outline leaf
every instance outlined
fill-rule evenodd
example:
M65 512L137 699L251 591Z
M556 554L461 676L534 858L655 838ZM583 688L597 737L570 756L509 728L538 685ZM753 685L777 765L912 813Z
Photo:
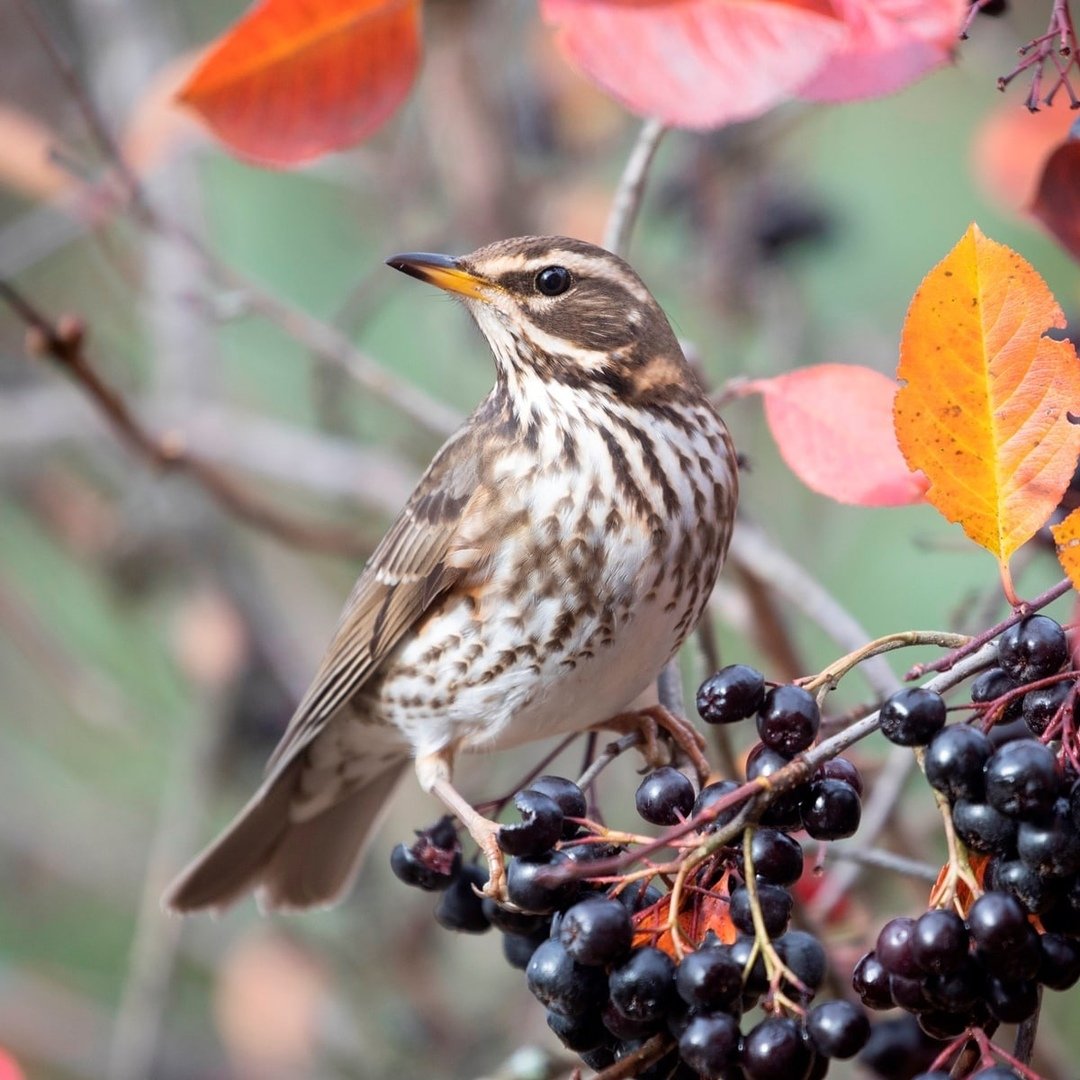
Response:
M836 13L845 23L849 32L846 41L832 53L827 62L797 94L801 98L823 102L842 102L869 98L896 92L949 60L956 45L967 8L966 0L833 0Z
M896 396L894 413L899 444L909 467L923 470L930 482L926 497L949 521L960 523L969 537L992 553L1005 571L1008 558L1047 521L1071 479L1080 449L1080 428L1068 421L1066 412L1080 408L1080 366L1072 344L1044 337L1046 330L1066 325L1060 308L1036 270L1012 249L988 239L973 223L959 243L923 280L909 307L902 334L898 376L904 384Z
M1071 512L1060 524L1050 526L1060 562L1074 588L1080 591L1080 506Z
M49 199L66 192L72 188L71 176L60 167L52 157L52 152L63 147L57 134L40 121L13 105L0 101L0 187L7 187L25 196L36 199Z
M260 0L226 33L179 92L179 99L193 108L232 152L255 163L276 166L294 165L355 144L378 129L400 105L414 81L420 54L420 0Z
M730 871L726 871L713 890L704 893L693 890L683 894L683 909L679 912L678 923L683 939L697 947L711 930L723 944L731 944L739 933L730 918L727 890ZM633 915L633 948L649 945L675 956L674 943L668 926L671 896L668 892L658 902Z
M824 0L562 0L540 0L543 19L557 27L557 45L569 61L633 112L658 118L671 125L706 129L757 116L787 99L815 73L848 33Z
M750 381L745 389L763 394L766 419L785 462L809 488L842 503L866 506L894 506L922 501L926 480L908 468L897 444L892 421L893 400L898 387L892 379L872 369L852 365L826 364L804 368L773 378Z
M1047 160L1040 177L1031 212L1075 259L1080 260L1080 120L1073 125L1069 138L1055 149Z

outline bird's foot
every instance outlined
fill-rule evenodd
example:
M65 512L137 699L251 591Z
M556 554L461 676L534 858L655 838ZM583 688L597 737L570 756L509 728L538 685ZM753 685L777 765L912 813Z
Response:
M705 740L689 720L678 716L663 706L659 704L621 714L603 723L603 727L627 734L638 733L642 741L641 748L644 759L651 768L669 764L671 759L670 749L661 743L658 737L660 731L664 731L675 746L681 751L694 767L702 784L706 783L712 770L704 754Z

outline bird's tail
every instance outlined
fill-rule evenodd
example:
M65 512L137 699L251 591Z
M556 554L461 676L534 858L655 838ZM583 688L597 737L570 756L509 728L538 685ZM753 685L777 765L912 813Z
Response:
M222 911L253 889L263 909L299 909L332 904L341 897L358 869L368 841L408 760L405 756L338 803L307 820L293 821L289 815L302 762L298 759L267 782L212 845L199 855L170 886L162 901L167 910L183 913L206 909Z

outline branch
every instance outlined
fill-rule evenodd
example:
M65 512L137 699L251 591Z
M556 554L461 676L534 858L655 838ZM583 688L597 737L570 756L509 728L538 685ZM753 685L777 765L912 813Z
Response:
M647 119L642 126L618 184L604 234L602 245L614 254L625 256L631 234L639 212L648 172L661 139L667 129L660 120Z
M299 522L248 494L246 490L209 462L189 452L179 437L158 437L149 432L131 410L122 396L103 379L91 365L85 353L85 327L75 319L49 320L10 284L0 281L0 297L29 328L28 345L30 351L50 356L76 383L104 416L119 438L135 453L159 470L183 473L192 477L225 511L295 547L359 558L369 553L366 546L357 542L355 530Z

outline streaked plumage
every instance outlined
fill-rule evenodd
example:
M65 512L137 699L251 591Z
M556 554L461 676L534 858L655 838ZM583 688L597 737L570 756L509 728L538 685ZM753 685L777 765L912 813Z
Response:
M445 799L476 835L478 818L449 786L456 753L501 748L595 726L623 711L652 681L701 616L727 548L738 487L729 435L684 358L664 314L638 277L621 259L578 240L530 237L495 243L457 261L438 256L397 256L390 264L461 295L496 356L497 384L459 431L441 449L357 582L315 678L271 759L264 784L225 833L174 883L165 902L176 910L223 907L253 888L267 907L302 907L335 901L351 880L372 824L404 767L413 758L421 785ZM537 275L549 268L565 268L571 285L556 296L541 292Z

